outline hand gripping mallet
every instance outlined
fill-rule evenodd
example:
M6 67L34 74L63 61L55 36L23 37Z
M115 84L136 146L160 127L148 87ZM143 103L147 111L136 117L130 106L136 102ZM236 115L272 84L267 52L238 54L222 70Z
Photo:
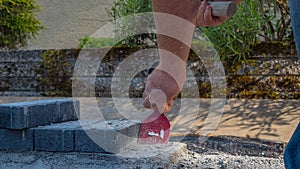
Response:
M157 109L153 111L153 113L146 118L141 124L139 135L138 142L144 144L157 144L168 143L170 136L170 123L166 116L158 111L159 107ZM212 7L212 15L214 16L231 17L235 14L236 10L236 4L232 2L228 1L229 2L209 2L209 5L213 6ZM149 69L149 74L151 73L153 69L157 64L156 65L155 63L153 67ZM150 98L152 93L152 91L149 95ZM159 95L159 91L155 91L158 92ZM156 102L158 101L153 101Z

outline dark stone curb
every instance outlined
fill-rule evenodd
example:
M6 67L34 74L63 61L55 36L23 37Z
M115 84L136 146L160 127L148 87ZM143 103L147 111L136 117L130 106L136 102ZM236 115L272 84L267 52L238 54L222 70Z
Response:
M0 129L26 129L43 125L47 125L53 123L68 121L78 120L79 116L79 101L70 99L52 99L50 100L45 100L26 102L13 103L3 104L0 105L0 115L1 119L0 122Z

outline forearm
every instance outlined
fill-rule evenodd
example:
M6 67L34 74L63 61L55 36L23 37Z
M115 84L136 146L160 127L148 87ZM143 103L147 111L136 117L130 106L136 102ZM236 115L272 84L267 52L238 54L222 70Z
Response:
M155 23L157 31L159 52L160 58L160 63L158 68L163 70L170 74L177 82L181 86L185 78L186 63L189 55L190 47L192 40L195 27L197 13L201 2L197 0L152 0L152 4L153 8Z
M157 38L160 58L160 63L157 68L161 69L171 75L176 81L181 88L185 79L186 63L188 59L191 44L195 27L198 26L216 26L221 24L225 22L228 18L220 17L216 17L212 16L212 10L207 1L193 0L152 0L152 3L154 15L154 19L157 32L158 40ZM234 0L235 3L239 3L243 0Z
M187 60L195 26L201 26L210 25L208 26L218 25L224 22L227 19L215 17L206 16L210 14L208 7L200 0L152 0L152 4L154 15L155 23L158 35L158 43L159 49L166 50L171 52L186 62ZM244 0L231 0L238 4ZM164 62L164 59L160 59ZM165 15L160 14L164 13Z
M152 0L152 4L153 8L155 23L158 35L158 45L160 49L165 50L171 52L176 55L180 58L185 62L187 61L187 57L189 53L190 44L192 40L193 34L195 27L194 22L195 24L197 12L200 5L200 1L194 0Z
M161 113L165 113L171 110L174 100L182 88L186 77L186 63L188 59L191 44L194 32L195 26L214 26L219 25L227 20L229 18L213 17L211 8L206 1L201 2L201 0L152 0L154 19L158 37L157 41L158 45L160 60L159 64L148 77L146 83L145 90L143 94L144 101L143 105L147 108L152 108L152 104L149 99L151 94L152 93L152 102L155 100L160 105L156 107L165 107ZM166 97L159 96L155 99L154 99L156 95L151 92L157 89L164 93ZM159 98L167 98L166 103Z

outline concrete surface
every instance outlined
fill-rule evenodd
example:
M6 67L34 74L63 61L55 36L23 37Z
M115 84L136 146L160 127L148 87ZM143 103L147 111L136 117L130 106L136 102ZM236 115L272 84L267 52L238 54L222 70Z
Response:
M265 99L261 100L243 99L229 99L225 102L224 111L221 117L217 122L217 128L208 135L224 135L255 138L287 143L291 137L300 120L300 100L272 100ZM145 112L142 106L142 99L134 99L125 101L122 105L117 108L111 98L75 98L80 100L81 115L81 119L114 119L127 118L133 120L142 120L150 112ZM177 135L196 134L201 134L208 113L210 109L211 99L195 99L193 100L189 100L183 108L180 108L180 104L178 100L176 101L172 110L167 115L171 122L172 128L171 132L173 136ZM0 97L0 103L16 102L17 101L48 99L43 97ZM199 110L197 107L199 104Z
M114 1L106 0L51 0L51 4L48 0L38 0L41 6L42 6L42 10L38 14L38 18L42 23L46 29L41 30L35 39L30 40L28 45L22 49L67 49L74 48L78 47L79 43L79 39L86 36L90 36L107 23L109 22L109 18L107 14L107 11L111 6Z
M171 133L173 136L190 134L201 135L213 135L211 136L223 135L236 136L248 138L256 138L287 143L291 137L300 119L300 100L296 100L248 99L229 99L225 101L223 113L221 107L218 114L211 110L211 99L186 99L181 105L180 100L175 101L174 106L170 112L166 114L171 123ZM150 113L145 111L142 104L142 99L132 99L118 102L115 104L113 100L109 98L97 98L97 104L94 103L91 98L79 98L81 105L82 118L100 118L98 114L102 114L104 119L125 118L136 120L142 120ZM210 115L208 119L208 114Z

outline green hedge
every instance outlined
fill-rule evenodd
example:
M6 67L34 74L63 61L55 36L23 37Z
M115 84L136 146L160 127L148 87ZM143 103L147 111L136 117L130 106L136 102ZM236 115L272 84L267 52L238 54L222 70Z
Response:
M27 40L35 37L39 30L43 28L41 22L37 20L36 13L42 8L38 5L37 0L0 0L0 17L1 15L0 24L0 49L15 49L21 46L25 45Z
M261 45L261 42L279 41L290 42L287 44L293 44L293 37L290 20L288 4L287 0L267 0L263 1L249 0L244 0L244 2L239 5L235 16L224 24L217 27L201 27L200 29L213 44L222 58L229 61L244 60L249 54L253 52L257 45ZM151 0L115 0L112 7L108 12L112 19L114 21L119 18L134 14L152 11ZM152 35L148 36L144 35L138 35L133 37L129 37L117 45L134 46L138 45L147 46L147 42L151 41L151 44L156 44L156 36ZM123 25L116 25L116 34L126 35L126 31L130 31L130 23L121 24ZM101 47L102 43L92 38L88 43L89 46L94 46ZM95 45L91 45L91 40L98 44ZM270 52L274 50L273 48L269 48ZM269 53L266 49L265 53ZM83 42L81 41L81 47Z

